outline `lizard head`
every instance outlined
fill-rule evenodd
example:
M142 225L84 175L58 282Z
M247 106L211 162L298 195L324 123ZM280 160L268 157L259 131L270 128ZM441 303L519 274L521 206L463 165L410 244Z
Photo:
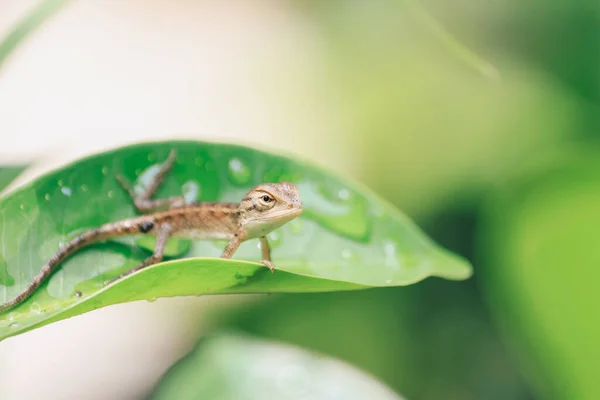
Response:
M294 184L287 182L279 183L265 183L257 186L250 190L240 204L239 209L242 225L248 238L260 237L281 226L298 216L302 211L303 206L300 198L298 189Z

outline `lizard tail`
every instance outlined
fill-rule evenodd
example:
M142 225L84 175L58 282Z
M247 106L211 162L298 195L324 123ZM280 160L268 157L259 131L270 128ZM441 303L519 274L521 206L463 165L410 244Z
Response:
M43 265L41 269L24 290L10 300L0 305L0 314L17 306L26 300L46 281L65 259L81 248L108 238L130 235L140 233L144 228L145 221L143 217L138 220L130 220L126 223L120 222L107 224L95 229L86 232L74 238L63 247L56 253Z

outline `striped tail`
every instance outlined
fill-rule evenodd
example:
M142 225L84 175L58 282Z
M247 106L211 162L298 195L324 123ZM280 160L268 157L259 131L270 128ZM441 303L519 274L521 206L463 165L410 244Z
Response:
M140 217L129 220L114 223L110 223L84 233L74 238L50 258L24 290L19 293L16 297L0 305L0 313L7 311L19 305L31 296L52 274L59 266L66 259L78 250L89 245L109 238L136 234L141 232L140 225L144 225L144 217Z

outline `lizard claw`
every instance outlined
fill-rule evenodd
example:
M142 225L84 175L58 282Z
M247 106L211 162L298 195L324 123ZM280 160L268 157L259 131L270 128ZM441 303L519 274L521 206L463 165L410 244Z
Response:
M270 261L266 260L262 260L261 263L268 267L272 274L273 273L275 272L275 268L274 264Z

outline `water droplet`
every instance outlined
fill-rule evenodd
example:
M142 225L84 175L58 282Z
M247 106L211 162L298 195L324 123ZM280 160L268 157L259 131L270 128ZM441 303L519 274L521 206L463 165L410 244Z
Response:
M302 233L303 229L303 221L300 219L294 219L289 223L289 227L292 233L297 234L298 234Z
M152 162L156 160L157 159L157 155L154 153L150 153L147 158L149 162Z
M391 257L389 256L395 257L396 251L396 247L394 243L389 241L385 243L384 248L384 252L386 256Z
M204 161L202 157L198 156L195 158L195 162L196 166L201 167L204 163Z
M349 262L354 263L358 262L360 259L360 255L351 249L344 249L342 252L342 257L345 261Z
M113 198L114 196L114 192L111 190L109 190L107 194L109 198Z
M15 329L19 327L19 324L15 322L9 324L9 328Z
M42 310L41 306L36 302L35 302L30 306L30 310L35 313L37 314L41 314Z
M23 210L25 209L25 205L24 204L20 204L20 209Z
M80 187L83 192L87 192L88 190L88 186L84 184L82 185L80 186L82 187Z
M65 196L70 197L72 193L71 189L67 187L63 187L62 186L61 191Z
M234 158L229 161L229 176L232 182L239 185L243 185L247 184L251 177L250 168L244 164L239 158Z
M385 242L383 250L384 250L385 258L386 265L396 268L399 266L399 261L397 257L397 251L396 244L393 242L389 240Z
M193 181L186 181L182 186L182 192L185 200L187 204L194 202L198 200L200 196L200 186L197 182Z
M8 316L8 320L12 322L18 317L18 313L14 312L11 312Z
M338 198L342 200L348 200L350 197L350 191L347 189L340 189L338 193Z
M310 218L326 228L334 231L341 235L360 241L365 241L368 237L371 224L368 217L367 200L363 197L347 191L349 199L342 202L338 196L338 189L334 190L326 186L324 182L300 181L295 183L301 195L306 211L310 210ZM341 190L341 196L346 196L346 192Z
M76 291L75 294L76 297L78 298L82 297L82 292L80 291Z
M107 175L108 173L108 168L105 166L104 168L103 166L101 171L103 175Z
M50 194L46 194L44 197L46 201L50 200Z
M372 212L373 216L377 218L382 218L385 214L384 209L381 205L377 205L373 207Z
M61 187L62 187L64 183L62 179L61 179L59 180L58 181L58 186Z

